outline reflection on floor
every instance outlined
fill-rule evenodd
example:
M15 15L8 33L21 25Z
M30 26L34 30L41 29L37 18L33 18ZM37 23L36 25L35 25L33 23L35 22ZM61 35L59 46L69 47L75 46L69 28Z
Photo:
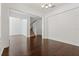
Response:
M68 44L56 41L47 39L43 39L43 41L41 37L39 34L36 38L34 37L28 38L28 41L27 38L25 36L19 35L14 35L16 36L11 36L10 39L9 55L12 56L79 56L79 47L77 46L75 46Z

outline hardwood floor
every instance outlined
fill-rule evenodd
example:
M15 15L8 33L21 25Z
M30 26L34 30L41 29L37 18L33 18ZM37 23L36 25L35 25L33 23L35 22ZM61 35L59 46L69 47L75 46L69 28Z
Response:
M9 55L12 56L79 56L79 47L77 46L72 45L61 42L56 41L48 39L43 39L42 41L42 38L39 34L36 38L34 37L28 38L28 40L25 36L19 35L14 35L16 36L11 36L10 39Z
M2 55L3 56L8 56L9 54L9 47L5 48L4 49Z

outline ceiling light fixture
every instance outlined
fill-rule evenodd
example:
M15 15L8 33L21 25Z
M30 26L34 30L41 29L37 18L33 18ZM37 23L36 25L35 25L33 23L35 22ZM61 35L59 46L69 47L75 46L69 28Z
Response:
M54 6L54 4L50 3L45 3L41 4L41 7L44 8L50 8Z

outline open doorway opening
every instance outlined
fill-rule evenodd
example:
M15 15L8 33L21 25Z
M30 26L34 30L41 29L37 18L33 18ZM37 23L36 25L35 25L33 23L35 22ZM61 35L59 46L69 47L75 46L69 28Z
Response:
M21 12L14 10L10 10L9 15L9 39L10 43L9 47L10 45L9 50L9 55L14 55L12 56L17 55L26 55L26 52L27 48L26 50L27 46L27 16Z
M43 54L41 53L42 51L42 18L37 16L35 17L30 17L30 51L31 51L39 47L39 52L40 50L39 55ZM33 53L30 55L35 55L35 53Z
M42 38L42 18L40 17L30 17L30 37L36 36L40 35Z

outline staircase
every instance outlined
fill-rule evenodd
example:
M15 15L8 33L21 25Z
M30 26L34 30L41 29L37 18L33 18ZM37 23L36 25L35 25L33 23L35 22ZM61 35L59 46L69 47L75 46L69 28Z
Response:
M33 27L31 27L30 30L30 38L35 38L36 36L33 30Z
M33 24L37 22L39 20L34 20L30 25L30 38L35 38L36 36L33 30Z

